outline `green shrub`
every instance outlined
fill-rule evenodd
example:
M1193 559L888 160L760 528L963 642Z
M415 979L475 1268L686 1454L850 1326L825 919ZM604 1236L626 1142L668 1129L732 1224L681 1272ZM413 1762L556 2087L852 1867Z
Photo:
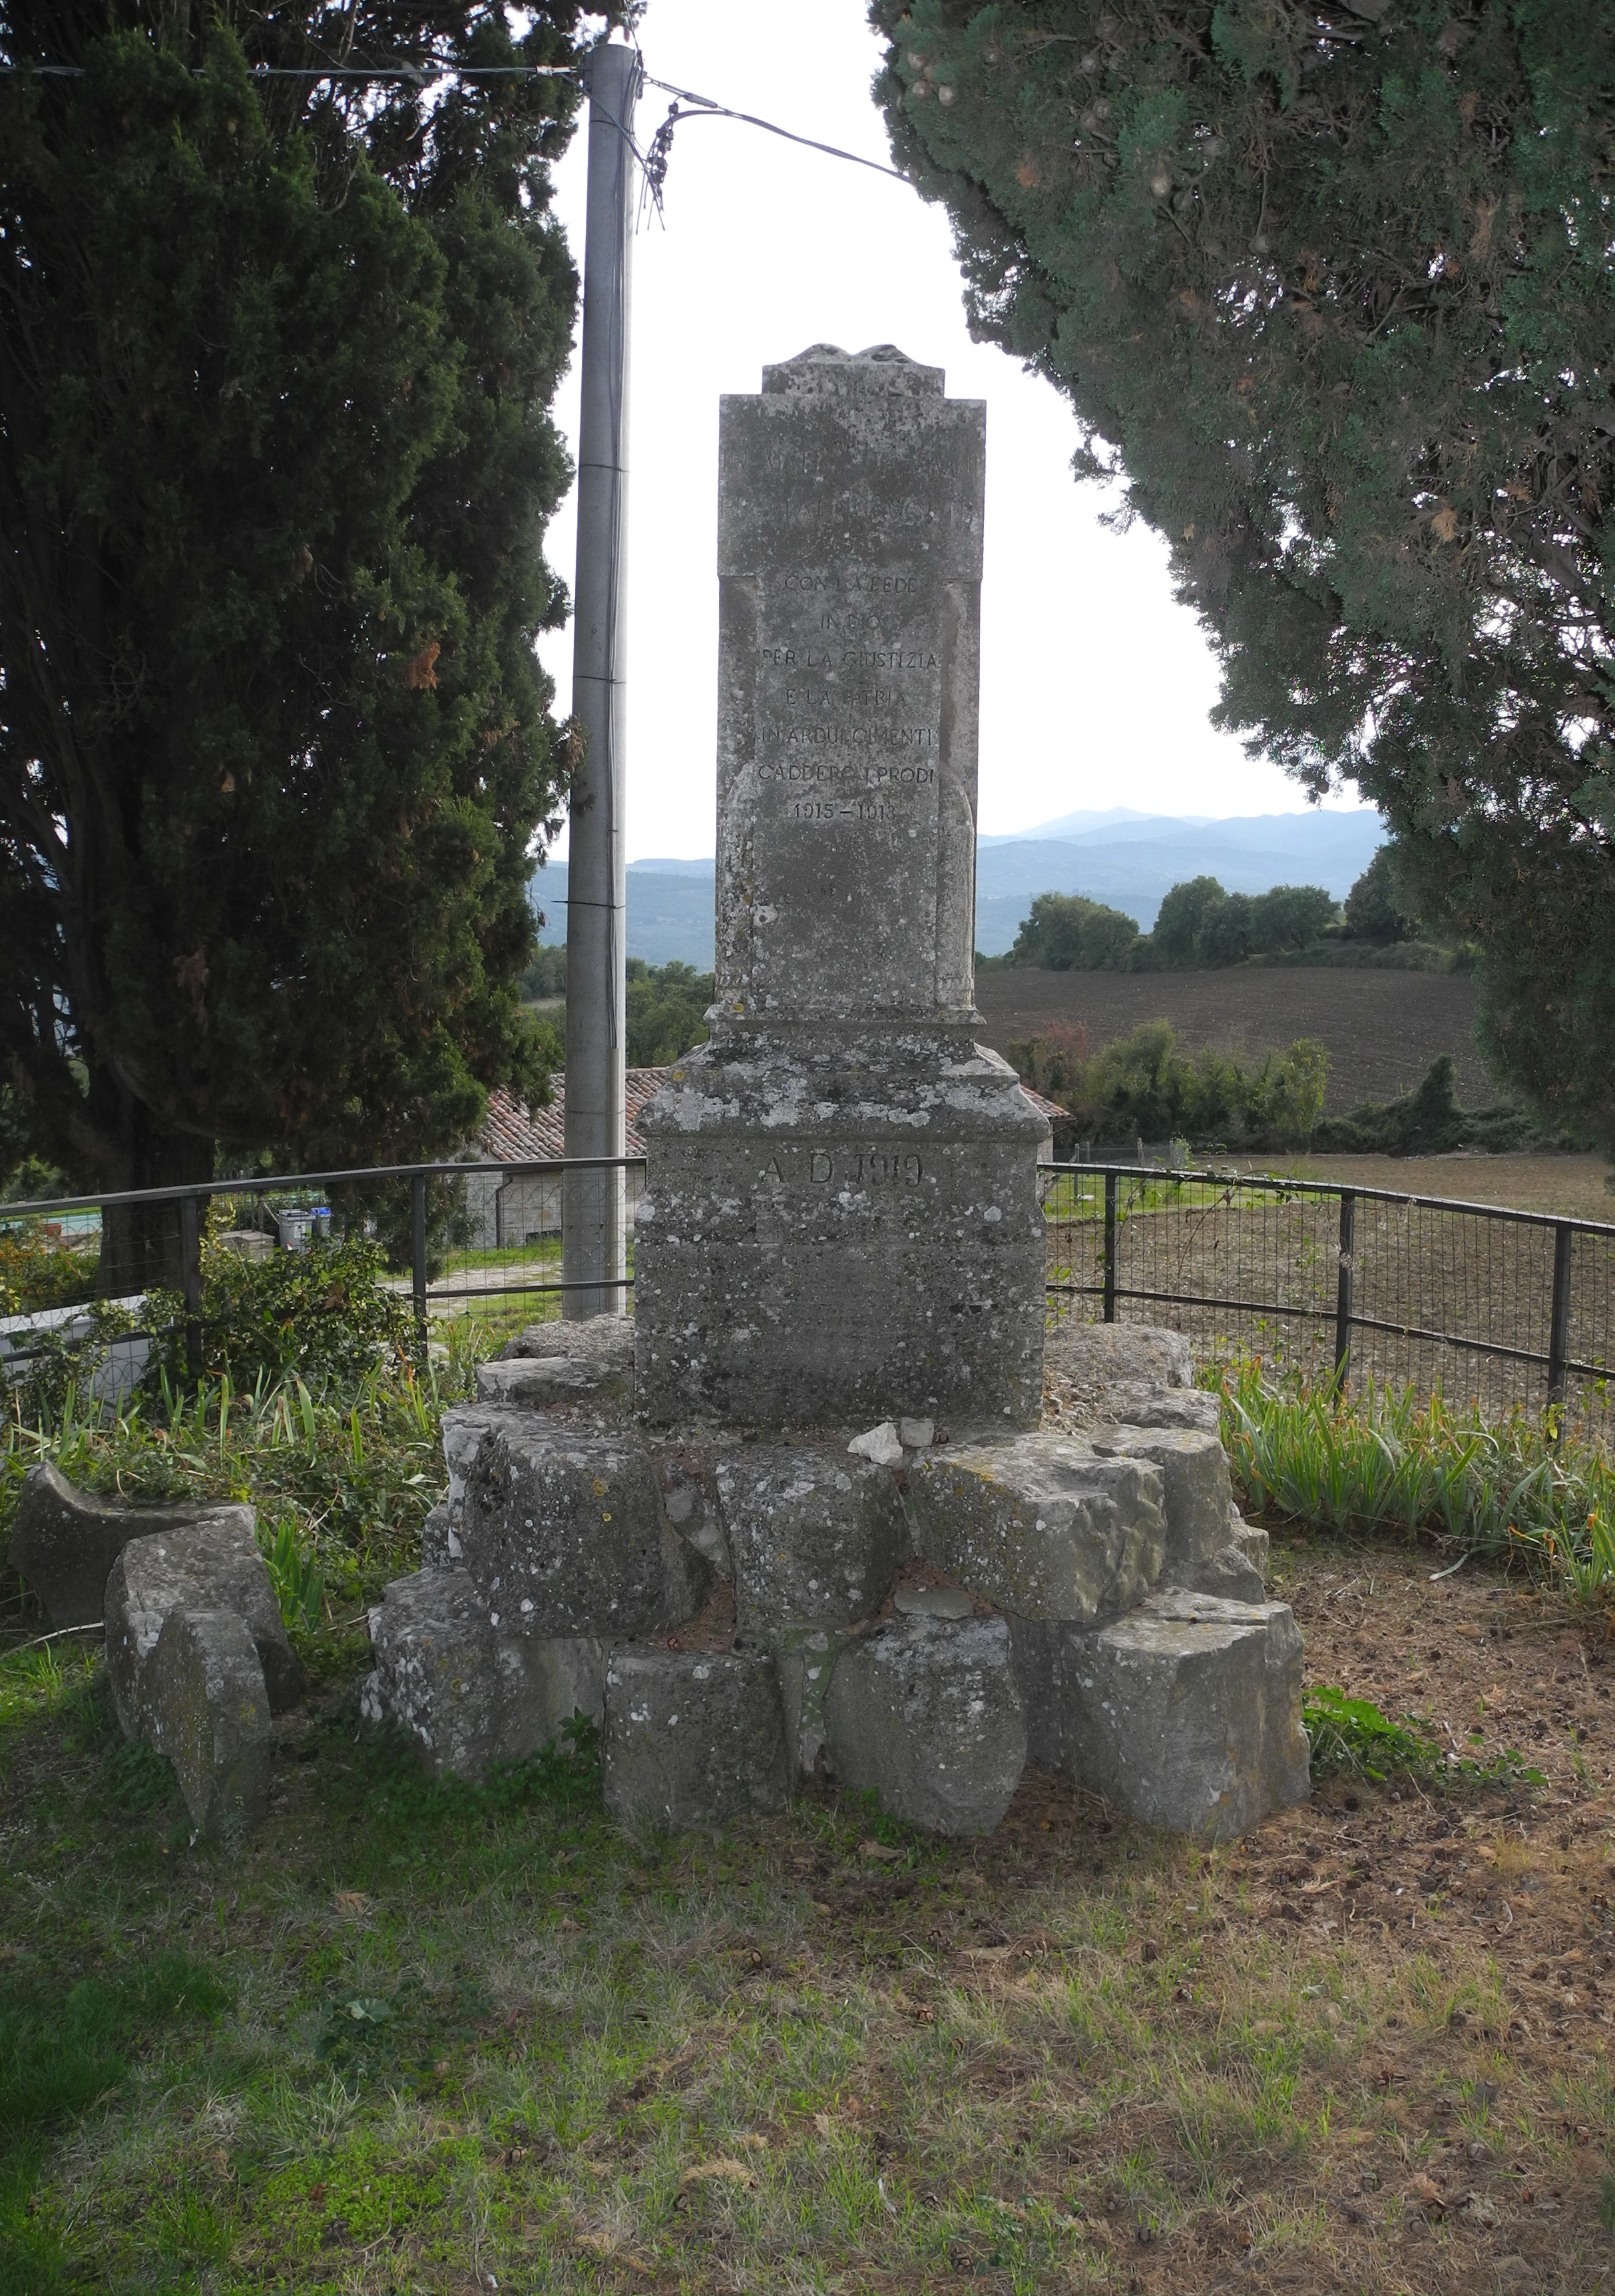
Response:
M87 1302L94 1298L98 1281L98 1252L94 1236L87 1240L89 1249L82 1248L56 1224L37 1218L5 1225L0 1207L0 1316L33 1313Z
M1464 1148L1480 1148L1497 1153L1545 1144L1538 1121L1521 1110L1500 1105L1480 1111L1465 1111L1457 1101L1455 1063L1449 1054L1436 1058L1417 1086L1385 1104L1365 1103L1345 1117L1325 1118L1318 1124L1312 1144L1322 1152L1401 1155L1444 1153Z
M1314 1039L1299 1038L1252 1070L1208 1047L1193 1057L1180 1049L1171 1024L1163 1019L1145 1023L1090 1054L1086 1029L1057 1030L1009 1046L1009 1057L1021 1077L1069 1111L1073 1121L1056 1136L1056 1153L1068 1152L1070 1139L1113 1142L1129 1152L1134 1140L1178 1138L1220 1148L1238 1146L1281 1148L1305 1145L1317 1123L1329 1076L1327 1050Z
M188 1363L184 1303L176 1293L150 1294L143 1322L160 1334L146 1378L153 1389L207 1375L246 1390L294 1375L311 1387L356 1383L379 1362L398 1363L408 1357L415 1339L411 1304L387 1283L383 1248L378 1243L353 1235L339 1241L314 1241L302 1251L278 1251L250 1260L210 1241L202 1251L202 1361L194 1366Z

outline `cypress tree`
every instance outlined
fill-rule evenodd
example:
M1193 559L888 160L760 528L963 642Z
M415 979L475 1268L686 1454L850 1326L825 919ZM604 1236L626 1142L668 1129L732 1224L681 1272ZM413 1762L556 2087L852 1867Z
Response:
M1220 718L1316 791L1348 776L1390 816L1410 899L1480 944L1483 1044L1499 1074L1553 1119L1615 1144L1615 1071L1605 1052L1615 1009L1615 299L1608 216L1615 160L1615 7L1598 0L873 0L889 51L878 88L900 165L953 216L971 328L1039 369L1070 397L1078 422L1078 475L1122 486L1117 518L1144 517L1168 539L1177 594L1198 611L1221 659Z
M221 1152L317 1164L442 1154L475 1128L490 1084L543 1089L516 985L531 952L530 851L565 791L569 750L533 642L567 607L541 545L570 470L548 407L570 350L577 277L549 204L549 165L567 143L579 97L576 78L443 79L454 64L573 63L580 11L573 0L539 0L518 37L488 0L357 0L344 8L229 0L0 0L0 1070L34 1149L102 1190L209 1178ZM378 86L255 77L255 66L410 64L419 80Z

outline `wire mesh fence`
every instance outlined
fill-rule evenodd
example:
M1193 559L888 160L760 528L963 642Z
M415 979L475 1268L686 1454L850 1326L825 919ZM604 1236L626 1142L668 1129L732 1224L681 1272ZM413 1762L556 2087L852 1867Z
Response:
M1388 1381L1476 1402L1489 1414L1562 1403L1570 1422L1607 1432L1615 1285L1615 1226L1338 1185L1111 1165L1041 1167L1049 1246L1049 1301L1053 1313L1171 1324L1208 1350L1239 1346L1312 1378Z
M322 1270L337 1267L343 1247L358 1241L424 1341L441 1318L475 1314L500 1331L560 1314L569 1297L591 1308L605 1308L632 1294L634 1218L644 1187L643 1157L517 1163L461 1161L215 1181L205 1189L176 1188L0 1205L0 1378L38 1354L43 1342L87 1334L102 1309L119 1310L121 1385L139 1376L152 1343L179 1340L190 1365L206 1366L217 1332L238 1312L243 1288L232 1272L272 1259L287 1275L304 1272L312 1281L282 1286L289 1313L317 1313Z
M1240 1346L1315 1379L1386 1380L1478 1402L1488 1414L1561 1402L1571 1422L1606 1435L1615 1345L1615 1226L1326 1183L1086 1163L1042 1166L1050 1315L1171 1324L1208 1350ZM97 1305L123 1311L116 1381L140 1376L143 1342L182 1340L184 1360L205 1366L214 1327L230 1312L232 1287L218 1273L268 1259L316 1280L328 1254L361 1239L423 1342L444 1318L475 1315L499 1334L577 1306L594 1310L632 1297L635 1217L645 1184L643 1157L517 1163L463 1161L217 1181L206 1187L0 1205L0 1379L54 1338L86 1332ZM318 1282L285 1289L291 1312L317 1312Z

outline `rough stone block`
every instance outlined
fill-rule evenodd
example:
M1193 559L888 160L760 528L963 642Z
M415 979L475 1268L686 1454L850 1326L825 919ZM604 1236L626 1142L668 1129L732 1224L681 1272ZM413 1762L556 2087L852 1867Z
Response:
M574 1321L560 1317L527 1326L503 1347L498 1360L558 1360L586 1361L613 1366L631 1376L635 1359L635 1332L632 1316L603 1314Z
M1238 1547L1249 1563L1265 1581L1270 1567L1270 1537L1266 1529L1246 1522L1234 1508L1231 1515L1230 1530L1231 1544Z
M772 1657L756 1651L676 1652L652 1646L614 1648L607 1665L603 1742L604 1788L607 1808L623 1824L670 1829L717 1823L752 1811L779 1808L788 1798L787 1758L780 1685Z
M1199 1586L1197 1573L1229 1544L1229 1521L1233 1500L1226 1454L1217 1435L1177 1428L1121 1425L1093 1434L1093 1447L1100 1457L1132 1457L1146 1461L1160 1469L1165 1488L1166 1547L1161 1576L1168 1585Z
M477 1389L480 1401L535 1408L568 1404L614 1414L633 1410L635 1329L631 1318L603 1315L574 1322L561 1320L530 1325L504 1346L498 1359L477 1366Z
M837 1776L853 1791L873 1791L888 1813L946 1835L986 1833L1002 1819L1021 1775L1027 1753L1026 1718L1012 1666L1009 1628L1002 1619L949 1620L913 1616L850 1644L836 1660L824 1707L831 1758Z
M1244 1603L1260 1603L1266 1598L1265 1575L1251 1562L1242 1545L1234 1540L1176 1581L1187 1590Z
M1065 1766L1074 1779L1139 1819L1180 1833L1222 1840L1246 1832L1275 1809L1306 1800L1309 1790L1308 1747L1301 1722L1301 1637L1288 1607L1275 1603L1242 1603L1170 1589L1152 1596L1129 1616L1094 1632L1066 1636L1061 1668Z
M828 1778L831 1769L824 1706L837 1657L851 1638L846 1632L820 1626L802 1625L782 1629L771 1638L776 1662L783 1705L789 1789L794 1794L805 1779Z
M898 1492L890 1472L834 1445L743 1447L726 1455L717 1470L719 1504L734 1570L738 1628L742 1634L763 1634L791 1621L846 1625L872 1615L883 1602L907 1544L907 1526Z
M734 1563L723 1522L717 1482L717 1465L723 1454L702 1445L667 1444L653 1447L652 1457L668 1520L681 1537L726 1581L734 1578Z
M1148 1429L1186 1429L1215 1436L1220 1433L1221 1408L1217 1396L1198 1388L1166 1388L1124 1381L1104 1390L1104 1414L1112 1420Z
M120 1552L132 1538L184 1529L201 1522L238 1521L250 1537L255 1519L250 1506L188 1503L161 1506L136 1506L81 1491L50 1462L30 1468L25 1475L12 1531L9 1558L42 1603L53 1630L94 1625L102 1620L108 1578Z
M712 1567L668 1523L652 1464L642 1444L627 1437L579 1436L539 1414L511 1414L483 1438L467 1473L460 1532L465 1564L496 1626L522 1636L638 1637L663 1633L699 1612L712 1586Z
M512 1415L516 1406L482 1402L453 1406L443 1414L441 1438L447 1472L447 1486L442 1505L447 1511L448 1536L447 1541L450 1561L460 1560L459 1530L467 1480L487 1439Z
M421 1566L424 1570L447 1568L459 1557L459 1540L446 1503L441 1502L429 1512L422 1523Z
M168 1611L146 1663L143 1690L145 1736L170 1761L194 1826L214 1841L260 1819L268 1807L271 1709L258 1651L244 1620L231 1610L197 1611L181 1608Z
M1098 1458L1087 1445L1052 1434L924 1454L908 1472L907 1494L916 1551L989 1603L1020 1618L1091 1622L1130 1609L1159 1578L1164 1553L1163 1480L1159 1467L1131 1457Z
M302 1670L290 1645L271 1579L257 1545L251 1508L228 1505L181 1528L129 1540L115 1561L106 1586L106 1658L114 1705L127 1736L146 1735L145 1672L167 1618L175 1611L232 1611L241 1618L257 1650L272 1713L280 1713L297 1704L302 1696Z
M416 1739L423 1765L436 1775L451 1775L479 1782L493 1761L518 1759L545 1744L579 1710L598 1722L603 1712L604 1646L590 1638L546 1639L499 1634L463 1568L421 1570L388 1587L369 1616L376 1665L361 1698L366 1719L391 1719Z
M1160 1388L1192 1389L1196 1374L1193 1350L1184 1335L1170 1329L1134 1324L1086 1323L1068 1317L1049 1332L1045 1343L1045 1367L1080 1387L1101 1390L1122 1382Z

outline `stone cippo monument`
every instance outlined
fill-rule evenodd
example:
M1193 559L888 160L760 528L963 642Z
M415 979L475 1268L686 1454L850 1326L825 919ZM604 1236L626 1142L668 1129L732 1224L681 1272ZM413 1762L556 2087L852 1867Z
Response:
M818 345L765 372L762 393L723 399L720 422L720 632L716 1000L708 1044L681 1061L644 1118L649 1174L635 1239L638 1400L661 1422L705 1412L774 1426L936 1411L970 1423L1035 1426L1041 1406L1045 1242L1035 1164L1043 1127L1005 1062L972 1041L980 592L984 499L985 405L946 398L943 374L887 346L855 357Z
M447 1494L427 1521L421 1570L389 1585L369 1619L375 1660L360 1707L406 1731L430 1769L473 1778L543 1745L581 1713L599 1727L607 1806L627 1824L683 1826L777 1808L807 1780L873 1792L895 1816L950 1834L996 1826L1029 1762L1065 1775L1141 1820L1220 1839L1308 1792L1298 1630L1287 1607L1265 1600L1266 1537L1236 1513L1215 1398L1196 1390L1188 1346L1174 1332L1066 1322L1045 1342L1045 1242L1035 1162L1043 1127L1004 1062L972 1041L977 638L983 495L984 411L889 346L854 357L818 345L723 405L717 997L707 1045L681 1062L644 1118L649 1169L635 1249L636 1314L536 1324L477 1371L478 1398L444 1416ZM39 1467L28 1476L11 1552L58 1625L103 1618L120 1720L172 1758L197 1824L226 1833L268 1806L272 1715L300 1689L248 1509L111 1509Z
M977 643L983 495L984 409L945 396L942 375L886 346L855 357L818 345L723 405L717 988L709 1043L680 1062L644 1118L649 1169L635 1246L635 1315L535 1324L478 1372L478 1399L445 1417L448 1494L429 1521L421 1571L389 1586L370 1620L376 1662L362 1705L409 1731L429 1767L471 1776L541 1745L579 1710L600 1725L607 1804L624 1822L681 1826L778 1806L807 1779L873 1791L894 1815L950 1833L996 1826L1029 1760L1070 1776L1142 1819L1214 1837L1237 1833L1308 1791L1298 1633L1289 1610L1264 1599L1265 1538L1235 1512L1215 1399L1196 1390L1188 1348L1172 1332L1067 1324L1045 1345L1045 1239L1035 1164L1043 1127L1005 1063L972 1040Z

